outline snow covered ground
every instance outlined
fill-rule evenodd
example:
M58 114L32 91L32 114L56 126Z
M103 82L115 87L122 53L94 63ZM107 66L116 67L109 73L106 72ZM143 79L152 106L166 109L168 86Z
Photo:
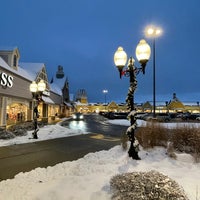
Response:
M65 137L78 135L82 134L86 134L88 133L84 131L84 122L80 121L76 127L74 124L74 129L72 126L72 129L69 129L60 125L60 123L58 123L54 125L47 125L42 128L39 129L38 135L38 139L36 140L29 139L32 138L32 132L34 131L28 131L28 135L24 136L15 137L15 138L7 140L0 139L0 146L7 146L16 144L29 143L41 141L50 139L59 138ZM76 125L76 122L75 123ZM72 124L73 126L73 123Z
M142 160L136 161L129 158L127 153L122 150L120 146L116 146L108 151L102 151L88 154L82 158L75 161L62 163L58 164L53 167L41 168L37 168L29 172L24 173L20 173L13 179L2 181L0 183L0 200L47 200L51 199L60 200L109 200L111 197L111 193L109 185L110 178L115 175L121 173L137 171L145 171L156 170L167 175L179 183L184 189L190 200L200 200L200 164L194 163L192 157L187 154L177 154L177 159L175 160L168 157L164 148L156 148L146 151L142 149L139 153ZM49 125L41 129L38 133L39 139L37 141L60 137L72 136L72 131L57 124L55 125ZM29 136L19 137L8 141L0 140L0 146L31 142L36 141L34 140L27 139L32 136L30 131ZM129 125L128 120L112 120L108 122L127 125ZM80 129L76 130L76 134L88 134ZM139 126L145 126L145 122L138 121ZM172 124L163 124L172 127Z

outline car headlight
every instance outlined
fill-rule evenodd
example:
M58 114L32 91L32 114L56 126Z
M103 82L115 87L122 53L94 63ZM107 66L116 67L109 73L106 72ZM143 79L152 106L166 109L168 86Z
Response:
M80 115L80 119L83 119L83 115Z
M75 118L76 120L77 116L73 114L72 116L74 120Z

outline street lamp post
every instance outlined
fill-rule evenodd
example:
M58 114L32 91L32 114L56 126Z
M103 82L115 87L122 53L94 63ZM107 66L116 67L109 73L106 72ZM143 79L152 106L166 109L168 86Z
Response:
M200 105L199 107L200 104L198 100L197 103L197 104L199 112L200 114Z
M138 160L141 158L138 155L139 147L138 149L139 144L135 137L135 130L137 126L136 119L136 113L134 103L134 93L137 87L137 83L136 76L137 75L141 72L145 75L145 70L146 64L148 61L150 57L151 51L150 47L146 42L145 40L140 40L140 41L136 48L136 56L142 67L138 68L134 65L134 60L131 56L128 62L127 69L123 71L124 66L126 65L127 59L127 55L123 48L121 47L118 48L114 55L114 60L115 64L118 69L120 74L120 79L124 74L126 77L130 77L130 84L127 97L126 100L128 108L130 112L128 116L130 120L130 126L127 130L126 133L128 137L130 142L131 142L130 147L128 153L131 158Z
M105 111L106 109L106 99L108 91L109 90L104 89L103 91L105 99Z
M34 80L30 85L30 90L32 93L33 100L34 104L33 115L34 128L33 137L34 139L38 139L37 132L39 131L37 118L39 118L38 107L39 102L43 91L45 91L46 87L46 83L45 85L44 80L39 80L41 81L37 84Z
M153 38L153 116L155 119L156 115L156 111L155 113L156 107L156 69L155 71L156 65L156 50L155 45L156 37L159 37L162 33L162 29L158 27L152 26L148 26L145 30L145 34L148 38L149 37Z

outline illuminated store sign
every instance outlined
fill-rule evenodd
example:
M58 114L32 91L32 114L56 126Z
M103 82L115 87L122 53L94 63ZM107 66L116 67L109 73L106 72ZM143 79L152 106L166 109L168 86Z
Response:
M11 76L3 72L1 73L0 74L0 85L4 87L9 87L10 89L13 85L13 76Z

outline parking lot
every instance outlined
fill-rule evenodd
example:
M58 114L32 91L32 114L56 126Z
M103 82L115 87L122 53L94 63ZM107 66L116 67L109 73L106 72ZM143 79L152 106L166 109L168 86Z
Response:
M153 121L151 120L162 122L179 121L193 121L200 122L200 113L188 113L190 112L184 113L156 113L156 115L154 118L153 113L138 112L137 114L136 112L136 118L139 119L147 121ZM109 119L127 119L129 112L100 112L99 114Z

